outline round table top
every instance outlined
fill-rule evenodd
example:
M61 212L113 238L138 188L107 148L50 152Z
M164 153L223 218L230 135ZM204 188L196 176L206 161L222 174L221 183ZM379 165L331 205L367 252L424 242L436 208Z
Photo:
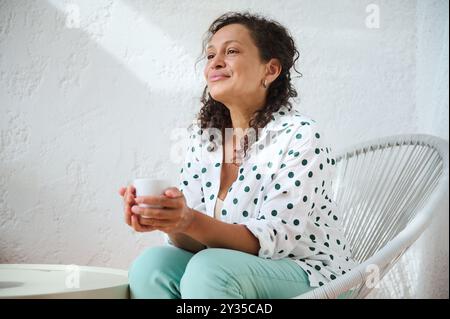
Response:
M117 298L121 299L128 298L128 278L127 271L118 269L85 266L69 265L22 264L0 264L0 298L111 298Z

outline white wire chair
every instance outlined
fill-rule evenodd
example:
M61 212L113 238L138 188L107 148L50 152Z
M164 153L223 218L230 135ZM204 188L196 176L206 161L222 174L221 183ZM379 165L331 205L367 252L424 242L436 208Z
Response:
M351 245L354 259L359 263L355 268L335 280L301 295L294 297L294 299L317 299L345 297L346 298L365 298L376 284L373 280L378 276L379 281L383 277L429 225L437 206L445 196L448 185L448 144L445 140L429 135L397 135L367 142L350 148L336 156L337 164L337 175L333 185L334 199L342 208L344 232Z

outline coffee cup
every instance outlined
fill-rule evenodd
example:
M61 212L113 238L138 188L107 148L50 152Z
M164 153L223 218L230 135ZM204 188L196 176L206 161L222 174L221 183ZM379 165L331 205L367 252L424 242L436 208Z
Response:
M136 190L136 197L143 196L158 196L163 195L165 190L171 186L170 180L164 179L142 178L137 178L133 180L133 185ZM160 206L144 204L142 202L138 207L153 208L160 208Z

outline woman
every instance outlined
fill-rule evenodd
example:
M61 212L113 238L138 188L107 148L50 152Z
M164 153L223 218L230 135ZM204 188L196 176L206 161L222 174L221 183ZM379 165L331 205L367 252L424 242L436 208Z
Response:
M279 24L256 15L230 12L220 17L210 26L205 49L207 60L204 72L207 82L197 123L191 126L190 143L181 175L180 188L170 188L161 196L134 197L134 187L122 188L119 193L124 197L126 222L138 232L159 230L167 234L168 246L150 248L135 260L129 272L131 294L133 298L289 298L306 292L340 276L353 267L350 249L340 229L338 208L331 198L331 181L335 163L330 148L323 145L316 123L291 108L290 97L298 96L291 84L290 70L298 58L298 52L287 30ZM137 203L160 205L163 209L145 209L137 207Z

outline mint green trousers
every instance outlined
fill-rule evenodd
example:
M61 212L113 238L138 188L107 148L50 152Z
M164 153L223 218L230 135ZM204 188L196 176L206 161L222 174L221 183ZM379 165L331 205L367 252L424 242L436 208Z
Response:
M131 298L174 299L269 299L290 298L311 290L306 273L293 261L289 259L274 260L266 259L235 250L210 248L201 251L195 254L172 246L161 246L147 249L134 261L129 270L129 283Z

